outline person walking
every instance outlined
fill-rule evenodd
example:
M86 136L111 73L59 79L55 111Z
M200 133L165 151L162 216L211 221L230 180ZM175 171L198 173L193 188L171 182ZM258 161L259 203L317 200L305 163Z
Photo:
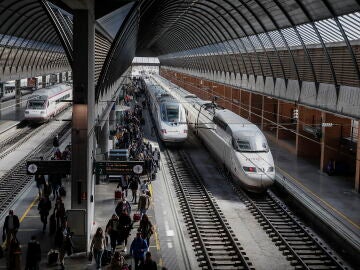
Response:
M145 213L140 221L140 222L139 226L138 231L141 232L142 238L146 240L149 247L150 245L150 238L154 232L154 228L151 222L146 214Z
M111 219L109 220L105 230L106 232L110 237L110 243L112 251L113 253L115 250L116 246L119 239L119 230L118 232L119 224L119 217L115 214L113 214Z
M56 218L57 227L60 227L65 221L65 216L66 212L65 210L65 206L61 198L62 197L58 197L56 201L54 209Z
M127 240L130 233L132 227L132 223L131 218L127 211L125 210L124 209L119 217L119 218L118 226L119 238L120 243L124 243L124 252L126 252Z
M137 232L136 236L132 242L130 248L130 253L133 257L135 262L135 270L140 270L141 265L144 263L145 253L148 249L148 246L145 240L141 238L141 233L139 232Z
M6 247L8 247L9 246L12 239L17 237L16 236L17 232L20 226L20 224L18 216L14 215L14 214L13 210L9 210L9 214L6 216L3 228L3 240L4 242L6 238Z
M139 196L138 209L139 213L140 211L141 217L147 212L147 211L150 205L150 199L148 195L147 195L145 190L142 190L142 194Z
M90 251L92 251L96 262L97 268L97 269L101 269L101 261L104 250L106 245L105 240L105 239L102 228L100 227L98 227L94 236L93 237L90 248Z
M48 197L45 197L45 196L41 198L38 205L38 208L40 215L41 222L43 223L43 233L45 233L46 228L47 224L47 220L49 213L50 209L52 208L51 203L51 202Z
M36 185L38 189L39 197L40 199L43 195L43 190L45 183L45 179L44 175L40 174L41 175L37 174L36 174L34 178Z
M39 270L39 266L41 259L41 249L40 244L37 240L36 236L34 234L31 238L31 239L28 244L26 259L26 265L25 270Z
M59 259L61 267L62 270L65 269L64 264L64 258L66 253L68 253L68 255L71 255L72 244L71 239L71 234L70 229L68 225L66 220L58 229L55 236L55 246L59 248Z
M156 262L152 260L151 253L152 252L146 252L145 259L144 264L143 262L142 270L157 270L157 266Z

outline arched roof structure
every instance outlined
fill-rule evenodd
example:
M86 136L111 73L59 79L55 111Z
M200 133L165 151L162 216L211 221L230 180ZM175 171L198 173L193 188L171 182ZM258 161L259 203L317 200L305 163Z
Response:
M98 21L96 31L95 77L97 97L106 91L124 72L130 65L134 56L158 56L162 67L187 72L210 79L244 88L253 91L357 117L360 117L360 70L359 66L360 8L359 0L192 0L177 0L99 1L95 0L95 17ZM55 0L51 1L41 0L5 0L0 3L0 71L4 74L23 72L35 73L49 69L58 70L72 65L72 20L71 9L66 6L67 1Z

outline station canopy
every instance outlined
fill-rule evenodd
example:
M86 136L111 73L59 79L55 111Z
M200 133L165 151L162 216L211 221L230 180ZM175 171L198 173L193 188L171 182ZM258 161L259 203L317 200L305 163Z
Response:
M290 80L333 85L337 95L341 86L360 87L359 57L360 17L360 1L356 0L209 0L150 0L128 1L121 0L105 1L95 0L96 38L95 65L95 79L97 96L103 92L129 68L135 56L158 57L162 66L167 67L198 70L204 72L226 72L256 77ZM47 70L62 70L72 66L72 31L73 11L84 1L70 0L20 0L3 0L0 4L0 73L9 76L16 73L38 74Z

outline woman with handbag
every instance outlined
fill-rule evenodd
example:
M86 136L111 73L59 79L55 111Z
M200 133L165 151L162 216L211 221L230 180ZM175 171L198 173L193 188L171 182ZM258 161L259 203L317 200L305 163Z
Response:
M101 227L98 227L94 236L93 237L90 248L90 250L93 253L97 267L97 269L101 269L101 261L102 257L106 244L104 235L103 231Z

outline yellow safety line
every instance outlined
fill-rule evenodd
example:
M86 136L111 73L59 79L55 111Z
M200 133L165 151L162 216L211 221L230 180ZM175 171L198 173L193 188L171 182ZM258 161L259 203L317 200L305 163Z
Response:
M288 173L277 166L276 166L282 173L288 175L286 176L292 179L298 184L303 187L306 191L310 193L322 202L327 206L346 220L351 224L358 229L360 229L360 225L358 224L357 224L345 215L323 199L318 195L312 191L298 180L292 176Z
M34 199L30 205L26 210L20 219L20 223L22 222L27 215L28 213L35 204L38 199L38 194Z
M30 210L35 204L38 199L38 194L26 210L22 216L19 221L20 221L20 223L22 222L27 215ZM5 247L5 241L4 241L1 246L2 246L3 250Z

